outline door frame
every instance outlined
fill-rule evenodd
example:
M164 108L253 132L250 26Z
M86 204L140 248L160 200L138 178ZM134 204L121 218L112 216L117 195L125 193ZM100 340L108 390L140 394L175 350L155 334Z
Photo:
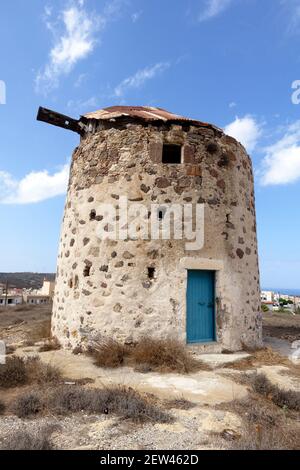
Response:
M216 312L217 305L216 298L217 300L216 293L216 283L217 271L212 269L198 269L195 268L191 269L187 269L186 272L187 283L186 284L186 339L186 344L190 345L201 344L209 344L216 343L217 341L216 319L216 315L217 311ZM188 294L188 275L189 271L208 272L212 272L213 274L213 305L214 303L213 312L213 339L209 341L206 340L188 341L187 327L188 305L187 292Z
M182 326L185 328L182 332L182 337L187 345L203 345L208 344L210 345L219 343L219 333L217 321L218 309L218 299L220 299L220 287L222 280L222 276L224 268L224 261L219 259L197 258L187 257L183 257L180 261L179 266L182 272L185 277L185 287L184 298L182 298L184 307L183 312L184 314ZM214 311L214 334L215 340L213 341L207 342L187 343L187 296L188 274L188 270L211 271L215 271L214 280L214 302L215 306Z

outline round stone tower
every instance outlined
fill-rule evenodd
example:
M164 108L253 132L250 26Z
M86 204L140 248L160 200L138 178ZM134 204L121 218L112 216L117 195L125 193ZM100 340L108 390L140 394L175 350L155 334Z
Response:
M251 160L242 145L215 126L175 115L159 108L116 106L85 115L77 121L64 117L64 127L78 131L81 135L80 146L74 151L60 243L52 323L53 333L64 347L73 348L87 341L97 333L127 343L135 342L144 337L175 337L184 343L201 346L206 351L238 350L245 346L261 346L260 292L253 179Z

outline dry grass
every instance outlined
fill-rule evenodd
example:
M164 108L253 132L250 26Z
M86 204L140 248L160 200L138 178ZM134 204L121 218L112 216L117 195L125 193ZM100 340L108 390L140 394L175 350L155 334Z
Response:
M270 400L279 407L291 410L300 411L300 393L292 390L285 390L280 388L276 385L272 384L266 376L267 375L260 373L262 374L253 374L250 379L249 379L253 389L253 391L261 395Z
M277 406L271 401L262 396L251 393L247 399L239 400L235 400L229 403L219 405L218 408L224 410L232 412L240 416L244 423L243 429L239 433L233 432L224 432L219 435L216 443L217 447L223 447L227 441L226 447L235 450L252 450L299 449L300 443L300 428L297 422L288 419L285 411Z
M56 338L51 338L50 340L46 341L43 345L39 347L39 352L44 352L57 350L61 349L61 345L60 344Z
M128 387L110 387L102 389L87 389L77 386L68 386L64 385L53 391L49 399L48 406L51 412L61 415L65 415L81 411L94 414L114 414L124 419L128 419L135 422L172 422L172 417L162 410L153 402L147 397Z
M39 341L46 339L50 339L51 337L51 320L50 318L40 322L37 322L34 326L28 333L28 340L36 342Z
M61 377L59 369L49 364L43 363L37 355L36 357L21 358L17 356L12 356L6 358L6 364L0 365L0 388L6 389L15 387L19 387L29 383L36 383L40 384L47 383L55 383L59 381Z
M200 370L210 370L210 368L199 360L195 360L183 344L174 339L164 339L142 338L138 344L132 347L125 346L112 339L107 339L103 338L97 342L94 342L92 347L90 346L87 352L94 360L94 364L99 367L110 368L114 368L119 367L125 364L132 365L137 372L145 373L153 371L166 372L188 373Z
M240 438L233 441L229 446L231 450L299 450L299 435L284 428L276 428L266 429L259 425L254 426L248 425Z
M208 367L201 362L194 359L186 349L184 345L175 339L160 339L144 338L131 350L131 356L135 364L139 366L142 365L147 368L147 370L163 372L169 372L188 373L200 370L208 370Z
M289 365L289 361L284 357L270 348L263 348L259 350L252 351L250 356L241 360L226 364L220 367L229 368L237 370L247 370L251 369L256 368L261 365Z
M16 349L15 346L10 345L6 345L6 354L9 355L14 353Z
M285 417L282 410L275 405L271 402L250 395L246 399L237 400L217 406L217 408L228 411L232 412L242 417L247 423L256 425L257 424L262 424L268 428L278 425Z
M47 363L42 362L39 356L31 356L25 360L26 370L27 372L28 382L32 383L45 384L50 384L50 383L54 384L58 383L61 379L61 373L58 367L52 365Z
M175 409L188 410L193 408L197 405L183 398L178 398L176 399L170 400L165 402L164 404L167 410L168 409Z
M5 440L3 439L0 445L0 450L25 450L29 451L34 450L54 450L54 447L50 440L49 436L53 430L49 429L49 427L45 427L34 431L33 430L27 431L26 429L15 431L8 435Z
M94 360L94 364L99 367L110 368L114 368L123 365L125 359L126 353L126 348L122 345L116 341L112 339L103 339L102 341L96 342L88 350L88 354L92 356Z

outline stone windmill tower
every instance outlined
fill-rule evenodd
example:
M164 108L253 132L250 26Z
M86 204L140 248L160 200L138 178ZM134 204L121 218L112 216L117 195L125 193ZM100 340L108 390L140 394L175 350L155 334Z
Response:
M238 350L244 344L261 345L260 293L253 180L251 160L240 144L213 125L175 115L159 108L115 106L84 115L78 121L40 107L38 119L80 133L80 145L74 150L60 243L52 323L53 332L63 346L72 348L87 341L90 336L97 333L126 342L136 341L145 336L163 337L172 336L185 343L202 346L202 350L219 351L223 349ZM197 243L187 243L187 236L180 237L180 230L188 224L192 225ZM161 237L151 233L151 226L159 227ZM133 209L134 216L123 219ZM200 218L200 222L193 218L194 211ZM167 231L171 220L173 228Z

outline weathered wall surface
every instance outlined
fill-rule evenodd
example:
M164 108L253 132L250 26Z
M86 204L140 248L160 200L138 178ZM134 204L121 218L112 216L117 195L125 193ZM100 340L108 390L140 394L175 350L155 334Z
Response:
M74 347L83 342L96 332L125 341L135 340L143 336L174 336L186 342L186 260L216 260L222 262L222 268L217 273L217 344L212 347L216 350L224 348L236 350L244 343L254 345L261 344L260 295L252 169L250 160L242 146L233 139L208 128L191 127L184 131L180 125L159 127L130 124L122 129L110 128L87 134L74 153L60 245L52 323L53 333L65 347ZM155 203L205 203L205 247L198 251L185 251L185 240L99 240L96 231L102 216L96 213L100 203L109 202L117 206L121 196L127 196L130 202ZM178 143L184 146L184 163L176 166L159 163L162 142ZM148 280L148 267L156 267L155 280Z

